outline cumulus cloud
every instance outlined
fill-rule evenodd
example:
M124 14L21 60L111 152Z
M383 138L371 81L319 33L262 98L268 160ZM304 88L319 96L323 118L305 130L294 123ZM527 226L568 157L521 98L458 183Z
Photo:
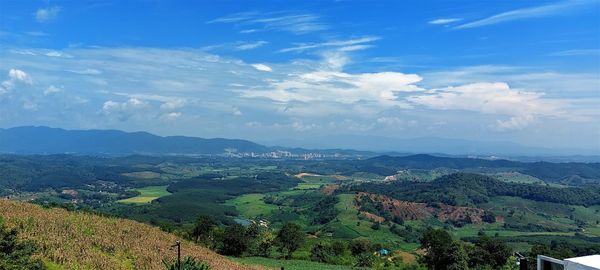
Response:
M127 120L132 116L136 114L142 112L140 111L148 106L148 102L135 98L131 98L126 101L122 102L118 102L111 100L106 101L102 106L102 111L105 115L110 116L116 116L119 120L123 121Z
M28 85L32 85L34 83L33 82L30 76L25 72L21 70L12 68L14 69L10 69L7 75L8 78L0 83L0 94L4 94L14 89L20 84Z
M422 80L420 76L413 74L407 74L396 72L364 73L353 74L335 70L341 68L346 63L337 56L331 57L326 57L319 69L303 73L293 74L282 80L271 80L267 89L243 91L243 97L250 98L267 98L277 102L290 102L294 101L307 102L313 102L322 101L349 104L360 102L374 102L380 105L389 106L401 106L406 105L396 97L396 92L411 92L421 90L414 84Z
M21 70L17 69L11 69L8 74L10 79L15 81L19 81L29 84L33 83L29 75L25 72Z
M42 23L49 22L55 19L58 15L61 10L61 8L57 6L51 6L53 7L42 8L38 9L35 14L35 17L38 22Z
M411 102L438 110L462 110L478 112L488 114L496 114L512 116L510 120L498 122L499 126L506 128L521 128L532 122L534 116L558 116L563 114L562 107L559 102L543 99L544 94L537 92L530 92L512 89L505 83L474 83L453 87L430 90L428 94L415 95L408 98Z

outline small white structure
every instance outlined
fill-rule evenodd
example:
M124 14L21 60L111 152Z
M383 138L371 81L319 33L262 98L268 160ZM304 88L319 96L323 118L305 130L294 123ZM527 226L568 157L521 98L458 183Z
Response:
M565 263L565 269L570 270L592 270L592 269L596 270L600 269L600 255L590 255L592 256L588 256L565 259L564 261Z
M563 260L553 258L548 256L538 255L537 260L537 270L600 270L600 255L595 255L579 257L565 259Z

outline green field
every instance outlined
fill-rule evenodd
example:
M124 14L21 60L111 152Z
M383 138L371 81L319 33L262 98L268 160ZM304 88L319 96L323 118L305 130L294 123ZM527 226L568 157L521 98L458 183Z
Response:
M263 198L266 196L262 194L246 194L227 201L225 204L226 205L235 207L243 217L252 219L262 215L268 215L278 208L276 205L268 204L264 203Z
M128 204L144 204L152 202L154 200L164 196L170 195L171 193L167 191L167 186L149 186L141 188L134 189L140 193L140 195L131 198L120 200L117 202Z
M238 262L243 264L254 265L261 265L278 269L282 267L287 270L311 270L315 269L332 270L349 270L354 268L349 266L333 265L303 260L280 260L268 258L260 257L249 257L239 258L231 257L231 259Z
M324 185L323 184L317 183L300 183L293 189L302 190L318 189L320 188Z

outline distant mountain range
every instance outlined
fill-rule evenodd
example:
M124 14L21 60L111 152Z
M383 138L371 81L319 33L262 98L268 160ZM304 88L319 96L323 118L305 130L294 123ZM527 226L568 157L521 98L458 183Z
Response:
M267 146L246 140L217 138L207 139L194 137L176 136L163 137L144 132L127 132L116 130L69 130L39 126L24 126L4 129L0 129L0 153L31 154L100 154L113 155L146 154L162 155L167 154L190 155L218 155L233 150L238 153L268 153L274 151L288 151L297 154L312 153L330 155L341 155L363 157L370 157L382 154L399 155L407 155L411 153L427 153L439 155L477 156L488 158L495 155L502 157L535 156L595 155L594 151L558 150L530 147L504 142L480 142L464 140L435 138L397 139L382 137L356 136L335 136L293 141L267 142L268 144L277 146ZM595 160L599 157L573 157L566 160Z
M245 140L216 138L212 139L206 139L193 137L175 136L162 137L145 132L135 132L131 133L115 130L66 130L57 128L25 126L6 129L0 129L0 152L26 154L48 154L65 153L88 154L218 154L224 153L226 148L235 149L240 152L256 152L260 153L270 151L268 147Z
M494 141L477 141L460 139L429 137L402 139L379 136L339 135L323 137L325 136L296 140L292 139L288 140L261 141L260 143L269 145L290 146L313 149L326 148L332 148L351 149L367 151L384 152L419 153L441 154L452 155L490 155L513 156L553 156L576 155L600 155L600 148L581 149L533 147L510 142Z

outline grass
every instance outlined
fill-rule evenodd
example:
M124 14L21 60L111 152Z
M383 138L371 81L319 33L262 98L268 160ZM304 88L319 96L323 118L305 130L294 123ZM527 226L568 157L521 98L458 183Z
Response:
M243 217L252 219L262 215L265 216L270 214L279 207L275 205L269 204L264 203L263 198L266 196L262 194L246 194L227 201L225 204L226 205L235 207L238 211Z
M311 270L315 269L330 270L349 270L354 268L349 266L333 265L315 262L302 260L280 260L268 258L258 257L247 257L243 258L230 258L244 265L247 264L262 265L268 267L272 267L278 269L282 267L287 270Z
M164 196L170 195L171 193L167 191L167 186L148 186L142 188L134 189L140 193L140 195L130 198L117 201L121 203L132 204L144 204L152 202L154 200Z
M292 189L303 190L318 189L322 187L324 185L320 183L300 183L295 187Z
M208 263L213 270L244 269L260 269L247 265L243 266L206 248L181 239L176 235L167 233L156 227L126 219L107 217L81 212L70 212L61 208L44 208L38 205L10 200L0 199L0 214L4 224L10 228L18 228L20 238L34 240L41 247L39 256L50 269L58 270L63 269L113 269L118 270L137 269L160 270L164 269L162 259L172 258L176 255L170 247L177 241L181 241L181 249L184 256L191 256Z

